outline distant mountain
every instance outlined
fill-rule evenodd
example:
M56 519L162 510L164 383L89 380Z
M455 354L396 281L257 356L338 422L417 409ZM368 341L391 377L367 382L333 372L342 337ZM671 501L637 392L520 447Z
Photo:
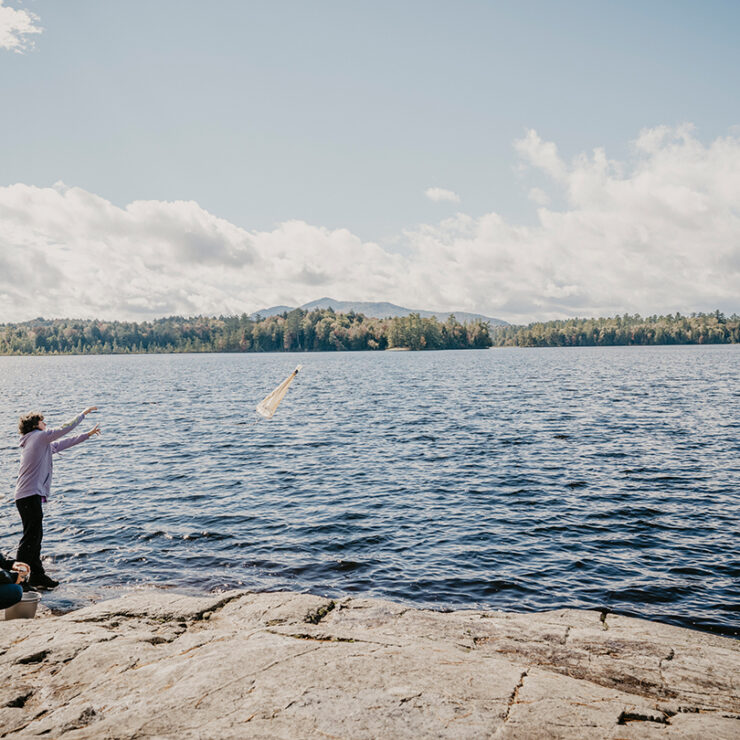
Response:
M258 316L262 318L266 318L284 313L293 310L294 307L291 307L282 305L280 306L275 306L263 309L252 314L251 314L250 318L254 318Z
M416 313L425 318L435 317L443 323L453 313L458 321L463 322L478 320L488 321L493 326L505 326L509 324L502 320L481 315L462 311L448 312L426 310L410 309L386 302L374 302L340 301L331 298L325 297L299 306L302 310L325 309L330 308L339 313L348 313L352 311L374 318L384 318L400 316L406 316L412 313ZM294 307L280 306L275 306L255 312L254 316L258 315L265 318L293 310Z

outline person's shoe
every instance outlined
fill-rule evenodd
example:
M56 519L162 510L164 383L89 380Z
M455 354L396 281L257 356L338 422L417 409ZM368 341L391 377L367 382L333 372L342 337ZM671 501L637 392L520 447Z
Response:
M19 585L21 585L23 592L36 592L36 587L30 584L26 581L24 581Z
M42 574L36 578L30 577L29 585L38 589L52 590L58 586L59 582L51 578L47 574Z

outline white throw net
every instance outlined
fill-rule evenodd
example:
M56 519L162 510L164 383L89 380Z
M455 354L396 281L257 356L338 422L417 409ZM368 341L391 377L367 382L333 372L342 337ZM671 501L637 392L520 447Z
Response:
M290 385L297 374L302 369L302 365L298 365L294 371L276 388L257 405L256 410L258 414L267 419L271 418L277 409L279 405L285 396Z

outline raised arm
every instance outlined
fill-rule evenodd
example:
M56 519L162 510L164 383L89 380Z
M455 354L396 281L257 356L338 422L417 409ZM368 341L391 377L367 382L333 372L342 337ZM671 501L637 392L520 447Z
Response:
M99 425L96 424L92 429L82 434L59 441L55 441L50 444L50 447L53 454L57 453L76 445L86 440L95 435L100 435Z
M64 436L75 428L85 417L85 416L93 411L97 410L97 407L93 406L86 409L80 414L56 429L47 429L43 432L46 436L48 442L52 442Z

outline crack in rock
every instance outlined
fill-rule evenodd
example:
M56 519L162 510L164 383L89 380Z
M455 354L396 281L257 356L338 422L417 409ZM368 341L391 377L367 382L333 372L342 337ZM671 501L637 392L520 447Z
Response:
M255 676L265 672L277 665L293 660L320 649L318 646L303 651L299 653L292 654L274 661L256 671L255 671L247 675L251 676Z
M12 734L16 734L20 732L25 729L35 721L39 719L48 713L48 710L43 709L39 712L29 719L28 721L21 725L13 728L0 734L0 738L5 738Z
M209 718L206 720L196 725L188 727L187 730L191 732L207 728L213 724L213 718ZM222 720L227 717L231 717L239 712L243 711L243 707L239 705L236 708L228 712L221 713L219 717ZM242 721L245 723L249 722L256 715L253 714Z
M71 618L71 622L82 624L87 623L98 623L107 622L112 626L116 627L120 625L122 620L134 620L138 623L145 621L150 624L161 624L176 622L183 624L199 622L204 620L204 615L208 614L210 618L215 613L221 610L230 603L243 597L245 593L235 593L224 597L198 611L187 615L179 614L164 614L154 616L148 613L135 611L127 612L117 612L113 611L95 615Z
M588 667L584 669L574 666L561 666L553 664L539 663L535 664L540 669L590 683L610 689L617 689L623 693L630 694L643 698L662 699L674 699L678 696L677 692L661 683L646 680L625 672L611 671L604 671L595 674L590 668L591 662L589 654Z
M267 628L264 632L278 636L310 641L334 643L351 643L373 645L377 645L382 648L396 647L402 647L401 644L381 642L376 641L353 638L340 637L331 635L314 635L306 633L290 633L268 629Z
M193 705L195 709L198 709L204 700L215 693L222 691L226 687L247 679L252 674L247 674L235 678L208 691L204 692L198 700ZM252 680L250 686L242 693L241 698L243 698L249 694L254 690L256 681Z
M148 638L143 638L143 641L153 645L170 644L176 641L176 640L187 632L188 626L181 623L179 625L170 631L163 634L156 634Z
M401 705L413 700L421 697L423 693L421 691L416 694L406 697L404 697L400 699L400 703Z
M523 686L525 677L527 677L529 669L526 669L521 673L520 678L517 684L514 688L508 702L506 712L504 718L504 724L508 721L511 711L513 705L517 703L519 692Z
M223 610L228 604L241 598L245 594L237 593L224 598L198 612L193 615L193 621L198 621L203 620L205 614L209 614L209 619L217 612Z
M80 714L77 719L64 725L61 730L61 734L78 729L79 729L88 725L95 720L98 714L92 706L88 706Z
M296 639L307 640L321 642L335 642L354 643L359 641L352 638L347 638L328 635L314 635L306 633L283 633L270 630L265 630L269 633L289 637Z
M105 626L116 627L121 623L109 621L116 616L122 616L109 613L101 615L80 617L69 620L76 624L81 624L92 623L92 624L105 622L110 623Z
M261 622L268 613L272 611L278 611L288 605L293 599L289 599L285 601L281 601L278 605L269 605L264 609L262 611L255 621ZM283 619L282 621L288 621Z
M657 714L647 714L636 712L630 712L623 710L619 716L617 723L619 725L626 725L631 722L651 722L666 725L670 725L669 715L659 709Z
M256 683L255 676L265 672L277 665L297 658L320 649L318 646L295 654L290 655L272 662L260 669L237 677L214 688L204 693L195 704L193 707L197 709L205 698L217 692L221 691L226 687L242 681L251 680L250 687L242 694L245 696L254 690Z
M297 697L288 702L284 707L274 710L270 716L271 720L275 718L295 704L299 701L309 693L310 689L306 689ZM250 720L255 716L253 714Z
M14 663L21 665L43 662L49 654L51 652L48 650L42 650L17 659Z
M659 661L658 668L662 682L663 681L665 685L666 681L663 671L663 664L670 661L674 659L675 655L675 652L673 648L671 648L669 654L663 658Z
M327 604L323 605L312 611L308 611L304 617L304 622L316 625L320 623L336 606L336 602L334 600L330 600Z
M25 693L19 695L15 698L6 703L4 706L8 708L23 708L26 704L29 698L33 697L33 690L30 690Z

